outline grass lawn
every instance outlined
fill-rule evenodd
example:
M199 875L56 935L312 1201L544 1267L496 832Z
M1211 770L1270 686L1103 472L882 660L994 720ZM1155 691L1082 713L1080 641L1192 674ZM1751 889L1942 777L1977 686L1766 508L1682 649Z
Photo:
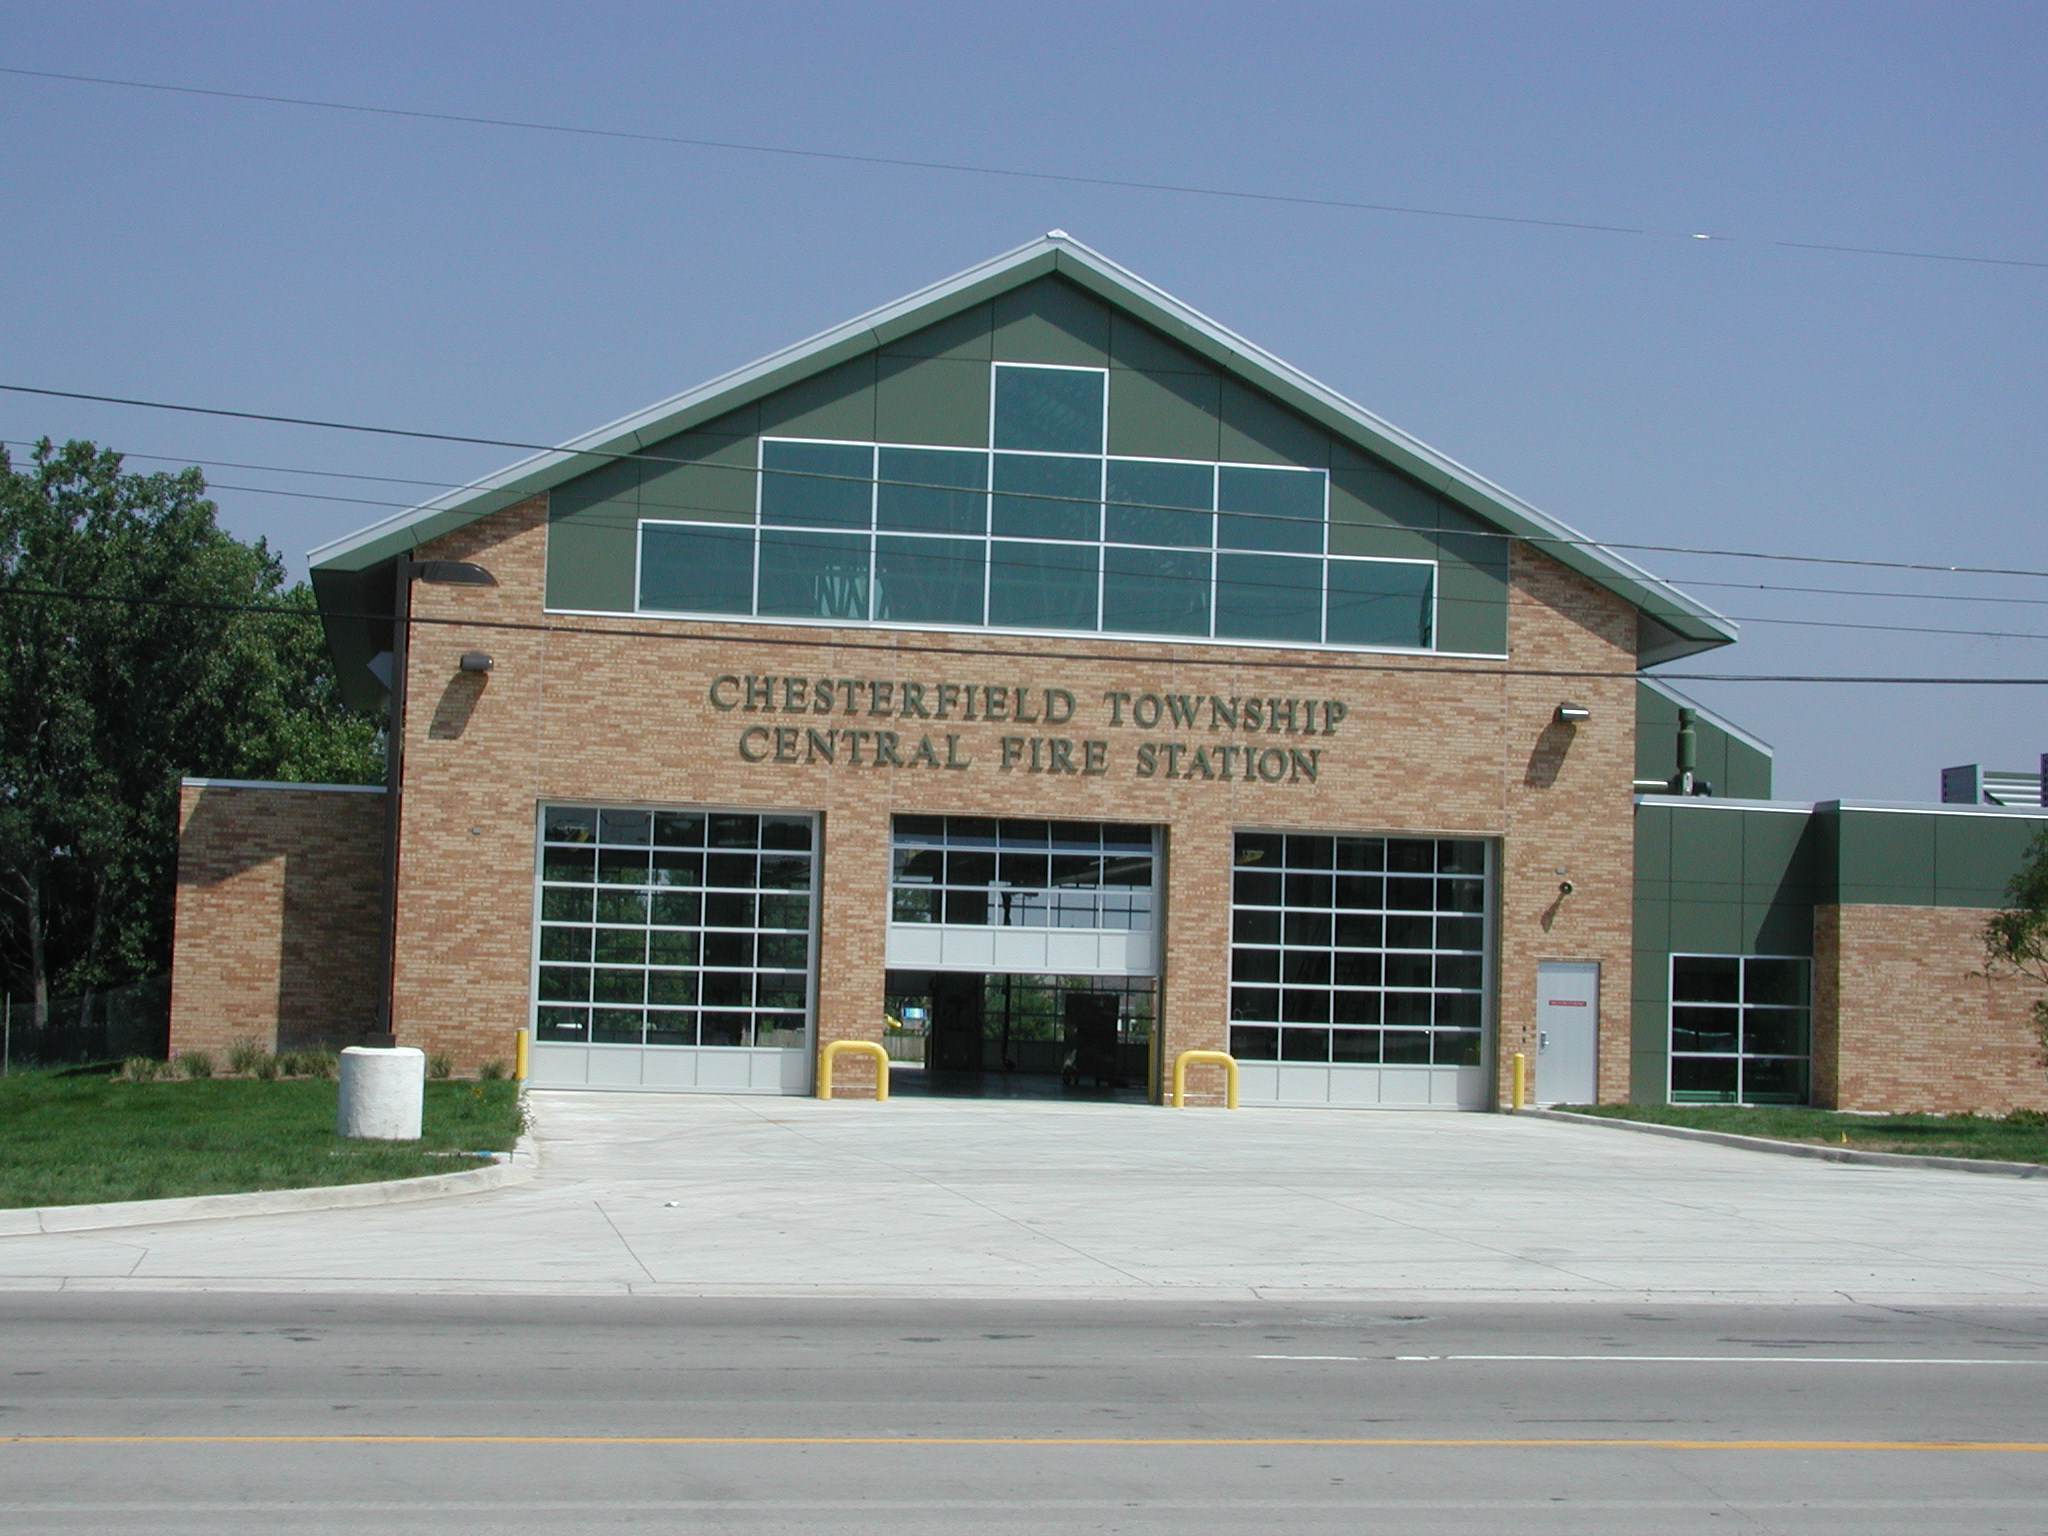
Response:
M1925 1114L1866 1115L1793 1107L1601 1105L1558 1107L1574 1113L1877 1151L2025 1162L2048 1163L2048 1114L2023 1110L2005 1118Z
M341 1139L334 1134L337 1083L319 1078L285 1080L217 1079L142 1082L31 1071L0 1077L0 1207L75 1204L357 1183L452 1172L482 1165L485 1158L429 1155L447 1151L509 1151L517 1136L521 1111L513 1082L428 1082L421 1141L406 1144Z

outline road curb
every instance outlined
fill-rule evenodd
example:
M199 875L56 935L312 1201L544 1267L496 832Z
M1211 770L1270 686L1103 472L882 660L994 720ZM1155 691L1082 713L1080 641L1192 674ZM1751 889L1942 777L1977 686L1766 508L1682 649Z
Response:
M383 1206L479 1193L525 1183L538 1174L538 1158L531 1136L521 1135L512 1152L490 1166L448 1174L347 1185L168 1198L152 1200L0 1210L0 1237L88 1231L234 1217Z
M1604 1126L1677 1139L1707 1142L1750 1150L1823 1161L1881 1166L1927 1168L2030 1179L2048 1174L2048 1164L1880 1152L1787 1141L1613 1117L1585 1115L1560 1110L1524 1108L1517 1115L1576 1124Z

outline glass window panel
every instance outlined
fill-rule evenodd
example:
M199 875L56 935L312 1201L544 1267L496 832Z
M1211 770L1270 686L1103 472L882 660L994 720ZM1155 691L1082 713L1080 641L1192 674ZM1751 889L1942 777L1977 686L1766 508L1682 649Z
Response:
M787 969L803 969L808 964L808 937L802 934L766 933L757 938L759 962L763 967Z
M1101 537L1100 497L1101 471L1100 460L1052 458L997 453L993 468L992 532L999 537L1096 541Z
M1434 1037L1433 1058L1437 1065L1477 1066L1481 1059L1481 1034L1476 1030L1466 1031L1438 1031Z
M1282 1018L1284 1022L1319 1024L1328 1023L1330 1015L1330 994L1326 989L1288 988L1282 992Z
M1675 1051L1734 1053L1738 1048L1740 1011L1732 1007L1680 1006L1672 1008L1672 1046Z
M1277 982L1279 978L1280 951L1260 948L1238 948L1233 951L1232 980L1238 982Z
M542 892L541 913L543 920L575 922L590 922L593 911L593 894L588 888L548 888Z
M944 854L940 849L929 847L903 847L899 836L899 843L893 852L893 881L899 885L931 885L941 883L944 867Z
M1284 842L1284 860L1289 869L1323 871L1334 867L1334 839L1326 836L1299 834L1288 834Z
M599 853L597 872L599 884L647 885L649 878L649 853L643 849L621 849L603 848Z
M763 890L809 890L811 863L807 856L763 855L760 860L759 883Z
M937 816L903 815L893 819L893 837L896 844L914 843L930 846L942 846L946 840L946 818Z
M606 810L599 814L599 839L602 844L622 847L645 848L650 840L652 822L651 813L644 811L622 810Z
M592 997L596 1003L637 1004L645 1002L645 971L638 969L614 968L597 968L592 973Z
M1209 633L1210 583L1210 556L1204 553L1108 548L1104 552L1103 599L1103 629L1114 631L1205 636Z
M760 522L767 527L803 526L862 529L870 527L874 450L867 445L762 441L761 450Z
M1335 943L1340 946L1355 949L1377 949L1384 944L1384 923L1382 917L1347 913L1339 913L1335 921Z
M1383 1015L1386 1024L1418 1028L1426 1027L1433 1022L1432 998L1427 992L1388 992L1383 994Z
M1676 1101L1711 1102L1733 1102L1737 1093L1738 1061L1733 1057L1691 1057L1674 1055L1671 1061L1672 1098Z
M1424 1030L1403 1030L1389 1029L1382 1032L1382 1060L1390 1064L1427 1064L1431 1058L1431 1032Z
M751 1006L756 978L751 972L708 971L702 973L701 994L705 1007L734 1008Z
M707 894L704 900L704 921L708 928L750 928L754 926L754 919L756 898L750 893L716 892ZM803 898L767 898L766 900L801 900Z
M756 884L757 858L751 853L713 853L705 862L705 884L710 887L732 889L752 889Z
M1239 905L1266 906L1278 906L1281 898L1281 876L1278 870L1267 870L1239 868L1233 874L1234 898Z
M1432 985L1432 957L1425 953L1390 953L1385 956L1385 984L1392 987L1426 988Z
M699 1029L699 1043L704 1046L741 1047L749 1045L751 1040L751 1016L743 1011L700 1014Z
M983 925L988 924L988 892L984 889L951 889L944 892L944 922L950 924Z
M810 920L808 896L763 896L760 901L760 924L763 928L792 930L808 929Z
M1356 1063L1377 1063L1380 1059L1380 1033L1373 1029L1337 1029L1332 1031L1332 1059L1337 1062Z
M1744 1057L1741 1064L1741 1097L1745 1103L1803 1103L1807 1095L1807 1064L1805 1059Z
M1804 1056L1808 1054L1808 1012L1803 1008L1749 1008L1744 1011L1742 1049L1745 1054L1780 1056Z
M1276 944L1280 937L1280 914L1273 911L1239 910L1233 913L1232 935L1235 942Z
M1277 1021L1279 1017L1280 994L1277 988L1234 987L1231 991L1232 1020Z
M1014 886L1035 889L1044 888L1050 884L1048 856L1042 853L1004 851L998 858L998 878L1005 883Z
M1150 855L1105 855L1102 878L1105 886L1115 887L1150 888L1154 882L1154 864Z
M1436 942L1439 950L1479 952L1484 948L1484 919L1479 917L1467 918L1441 917L1436 924Z
M1284 904L1292 908L1327 908L1332 905L1333 881L1331 876L1290 870L1285 877Z
M536 1010L537 1038L579 1040L587 1038L588 1009L543 1006Z
M656 812L653 819L654 841L658 847L685 848L702 847L705 835L705 819L702 813L688 812Z
M656 887L696 887L703 883L703 855L698 851L658 847L653 851L649 883Z
M1327 642L1333 645L1378 645L1428 649L1431 644L1435 567L1431 565L1333 559L1327 562Z
M756 611L762 615L865 621L869 615L869 556L867 536L764 530L760 535L759 599Z
M1332 921L1330 913L1311 911L1289 911L1284 915L1283 939L1288 946L1316 948L1327 947L1331 943Z
M1381 994L1372 990L1338 990L1332 994L1332 1018L1334 1023L1356 1025L1371 1025L1381 1022Z
M1673 956L1671 994L1674 1001L1733 1004L1739 1001L1739 960L1729 957Z
M1266 555L1219 554L1216 563L1215 630L1216 637L1311 642L1321 639L1319 606L1322 562L1318 560Z
M644 1025L644 1012L639 1009L615 1008L594 1009L590 1039L596 1043L640 1044L642 1040Z
M594 955L599 962L638 965L647 962L647 930L640 928L601 928L596 930Z
M754 530L750 527L650 524L641 528L638 606L644 610L690 613L745 614L752 612L754 577Z
M935 922L939 919L935 906L940 893L927 889L909 889L897 888L892 895L891 920L897 922Z
M1100 455L1104 444L1104 399L1106 375L1095 370L1008 366L997 364L993 373L993 446L1001 448Z
M542 966L539 978L539 996L544 1002L588 1002L590 995L590 971L583 968Z
M702 897L693 893L656 893L652 899L651 921L658 925L673 927L697 926L702 920Z
M1238 866L1256 865L1278 869L1284 862L1284 839L1280 834L1241 833L1236 838L1235 861Z
M1439 1028L1478 1028L1482 1020L1480 996L1476 993L1440 992L1435 997L1434 1024Z
M1429 912L1436 906L1437 883L1433 880L1416 878L1390 878L1387 883L1388 910L1402 912Z
M1385 869L1385 843L1383 839L1371 838L1337 838L1335 842L1335 865L1341 871L1377 872Z
M1240 1061L1270 1061L1278 1058L1278 1029L1266 1027L1234 1025L1230 1031L1231 1053Z
M1335 903L1339 909L1374 911L1383 910L1385 893L1384 879L1376 876L1340 875L1335 880Z
M696 1017L695 1013L663 1010L649 1010L645 1043L651 1045L688 1046L697 1043Z
M756 815L741 813L727 813L713 816L709 819L707 838L709 845L714 848L754 850L760 846L762 818Z
M1108 542L1208 549L1213 537L1214 466L1112 459L1107 464L1105 489L1105 538Z
M765 850L788 851L809 851L812 845L812 828L808 817L765 815L760 818L759 827L760 846Z
M1328 951L1300 951L1291 950L1283 952L1282 979L1286 983L1325 986L1331 982L1331 957Z
M1440 912L1477 913L1484 911L1485 886L1483 880L1466 878L1439 880L1437 905Z
M989 576L989 624L999 626L1093 631L1097 626L1099 552L1095 545L1039 544L1000 541L993 543Z
M545 841L552 842L582 844L594 841L596 833L596 811L588 808L560 807L548 807L544 814L543 820Z
M888 531L979 535L986 531L987 456L983 452L912 448L882 448L878 450L877 528Z
M878 621L978 625L984 622L984 588L986 545L976 540L878 537L875 560L875 616Z
M992 852L953 849L946 854L947 883L955 885L984 886L996 878L996 854Z
M1434 944L1434 921L1430 917L1392 914L1385 919L1385 946L1391 950L1419 950L1432 948Z
M646 924L650 910L648 893L638 890L602 890L597 893L596 918L598 922L610 924Z
M1439 951L1436 961L1436 984L1440 987L1479 989L1483 983L1483 968L1481 955L1473 954L1449 954Z
M648 948L648 958L652 964L673 966L694 965L698 963L700 935L695 932L657 929L650 933Z
M1219 548L1320 554L1324 547L1325 477L1321 471L1223 466L1217 471L1217 543Z
M1373 952L1345 949L1336 951L1333 964L1333 979L1338 985L1356 987L1379 987L1383 980L1383 955Z
M752 967L755 962L755 936L745 932L709 932L703 935L702 946L703 964L714 967L737 968Z
M594 877L596 865L594 849L586 848L547 846L543 853L543 879L550 882L573 883L589 883Z
M1485 873L1485 843L1479 840L1459 839L1446 839L1438 843L1438 873L1480 875Z
M1399 873L1431 873L1435 866L1435 846L1433 842L1413 839L1387 839L1384 844L1387 870Z
M590 961L592 952L592 938L590 930L578 927L544 926L541 932L540 958L544 961Z
M1326 1062L1330 1060L1330 1031L1326 1029L1290 1028L1281 1030L1281 1059L1291 1061Z
M1768 958L1749 958L1743 961L1743 1000L1748 1003L1804 1008L1808 1003L1808 962L1803 959Z
M698 997L698 973L693 970L656 970L649 972L648 987L648 1003L656 1005L679 1006L694 1006Z

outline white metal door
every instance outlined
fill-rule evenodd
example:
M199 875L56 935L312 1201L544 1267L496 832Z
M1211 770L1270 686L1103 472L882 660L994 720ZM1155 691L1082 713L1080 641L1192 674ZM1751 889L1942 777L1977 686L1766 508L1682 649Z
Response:
M1537 1103L1592 1103L1596 1097L1596 1076L1600 969L1597 962L1558 962L1539 962L1537 993L1537 1055L1533 1097Z

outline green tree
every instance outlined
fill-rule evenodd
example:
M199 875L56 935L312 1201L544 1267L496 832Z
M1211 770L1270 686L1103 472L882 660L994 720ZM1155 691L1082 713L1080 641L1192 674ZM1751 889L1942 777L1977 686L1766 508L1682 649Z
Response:
M79 441L55 449L46 439L18 466L0 449L0 985L31 998L40 1025L52 994L101 988L165 971L168 964L176 853L178 781L182 775L372 782L382 766L377 725L343 706L328 666L309 591L285 586L283 565L264 543L245 544L219 528L199 470L141 475L124 472L119 454Z
M1991 916L1983 935L1991 969L2009 969L2048 989L2048 827L2043 827L2035 836L2021 866L2008 883L2006 907ZM2048 1066L2048 993L2032 1003L2033 1023L2042 1049L2044 1066Z

